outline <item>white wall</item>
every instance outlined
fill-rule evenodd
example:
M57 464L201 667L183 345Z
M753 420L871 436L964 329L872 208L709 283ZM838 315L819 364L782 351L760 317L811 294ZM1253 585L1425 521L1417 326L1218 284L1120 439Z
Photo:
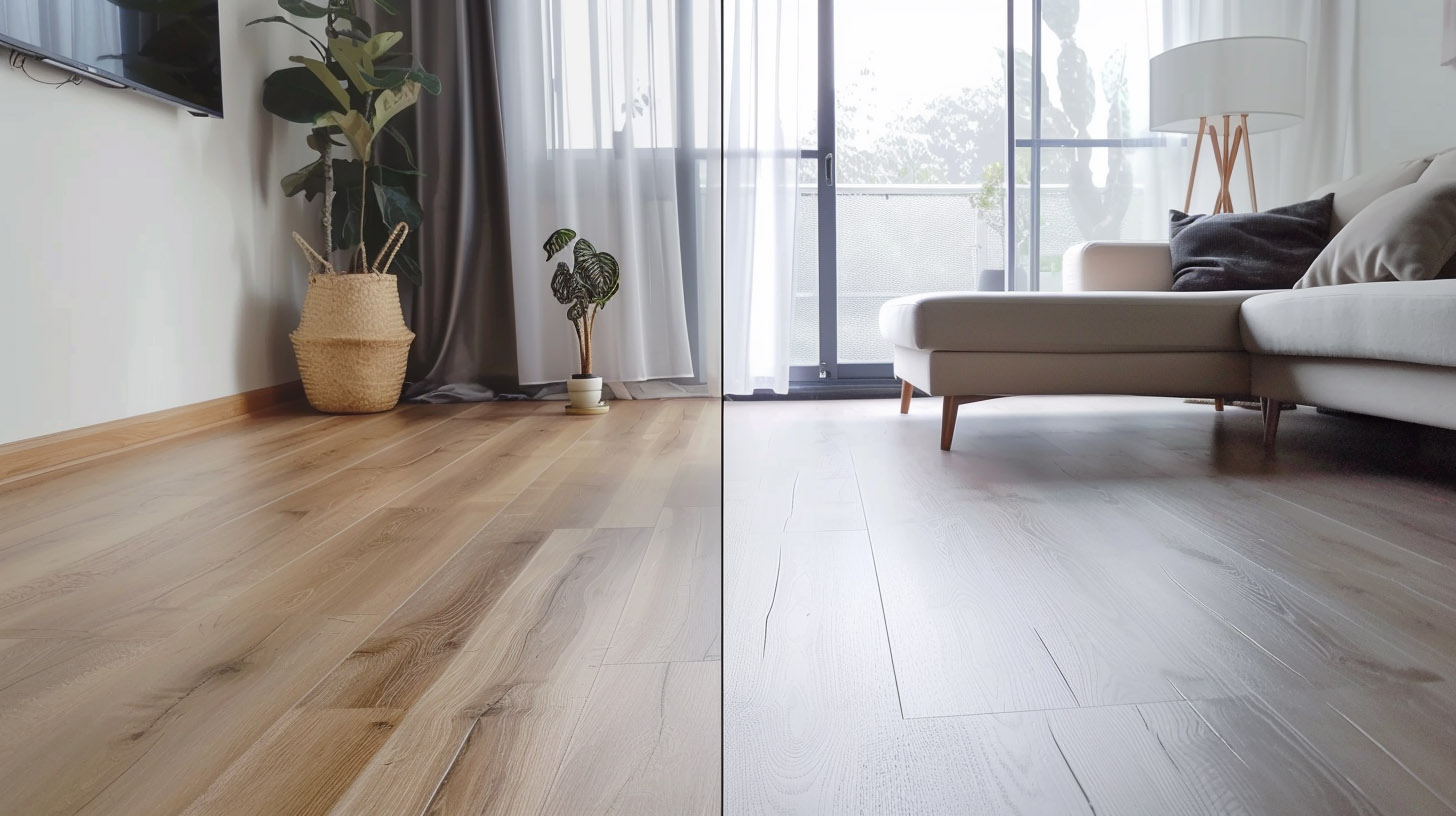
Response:
M249 20L279 12L273 0L221 0L226 120L196 119L180 109L131 92L90 85L47 88L0 64L0 173L0 426L2 443L225 396L298 378L287 336L296 323L307 276L289 231L306 224L302 203L283 198L277 180L309 159L302 133L260 109L261 79L304 47L300 36L280 26L242 27ZM40 66L36 76L55 76Z
M1447 148L1456 146L1456 68L1440 66L1444 0L1360 0L1358 11L1357 58L1359 129L1358 164L1362 171Z

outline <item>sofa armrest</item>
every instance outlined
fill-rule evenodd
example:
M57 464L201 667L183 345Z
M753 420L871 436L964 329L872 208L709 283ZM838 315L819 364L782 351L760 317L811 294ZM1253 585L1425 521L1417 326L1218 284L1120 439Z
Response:
M1170 250L1168 243L1107 241L1092 241L1074 245L1063 254L1063 292L1092 291L1170 291L1173 281Z

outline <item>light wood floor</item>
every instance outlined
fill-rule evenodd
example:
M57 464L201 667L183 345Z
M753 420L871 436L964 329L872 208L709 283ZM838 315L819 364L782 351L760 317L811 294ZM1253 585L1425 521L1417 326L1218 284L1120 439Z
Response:
M1259 412L1135 398L1017 398L964 406L952 453L938 451L939 400L915 400L910 416L899 416L895 401L730 403L725 417L725 797L727 813L1010 814L1436 814L1456 811L1456 471L1449 436L1389 423L1317 415L1307 407L1284 416L1277 459L1262 456Z
M560 402L408 407L371 417L323 417L300 408L255 417L0 487L0 814L267 814L715 814L720 808L720 410L704 400L618 402L604 417L564 417Z

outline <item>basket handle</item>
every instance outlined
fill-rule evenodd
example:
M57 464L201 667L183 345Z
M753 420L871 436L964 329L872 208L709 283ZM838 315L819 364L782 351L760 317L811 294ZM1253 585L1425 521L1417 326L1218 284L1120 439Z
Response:
M401 222L394 228L380 253L376 258L380 263L375 270L377 274L386 274L395 259L410 231L407 223Z
M333 273L331 264L315 251L310 244L295 230L292 234L295 241L303 251L309 264L311 274L319 274L321 269L324 273Z

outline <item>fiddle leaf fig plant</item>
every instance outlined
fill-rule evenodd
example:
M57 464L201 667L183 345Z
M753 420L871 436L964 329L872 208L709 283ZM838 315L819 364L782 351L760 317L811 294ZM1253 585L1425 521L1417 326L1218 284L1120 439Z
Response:
M388 273L392 266L413 283L421 283L416 249L404 238L422 224L423 210L410 191L411 178L419 175L407 137L399 127L398 116L419 102L423 93L440 94L441 81L414 62L409 55L393 51L403 39L402 32L376 32L359 13L358 0L277 0L283 14L249 22L287 25L301 34L313 53L289 58L294 66L275 71L263 81L263 105L269 112L289 122L310 125L307 145L320 155L316 160L283 178L281 187L289 198L301 194L310 202L321 197L322 242L320 252L303 242L315 271ZM374 158L382 135L399 145L406 167L389 167ZM332 264L335 251L347 252L348 262L339 270ZM387 0L371 0L380 9L393 15L395 6ZM298 21L322 21L322 33L316 33ZM347 157L335 157L335 148L347 148Z
M592 335L597 314L620 291L620 265L612 255L598 250L586 239L580 239L574 230L563 228L552 233L543 246L548 263L564 250L571 246L572 264L558 261L550 282L551 291L559 303L567 306L567 319L572 322L577 336L582 376L592 375Z

